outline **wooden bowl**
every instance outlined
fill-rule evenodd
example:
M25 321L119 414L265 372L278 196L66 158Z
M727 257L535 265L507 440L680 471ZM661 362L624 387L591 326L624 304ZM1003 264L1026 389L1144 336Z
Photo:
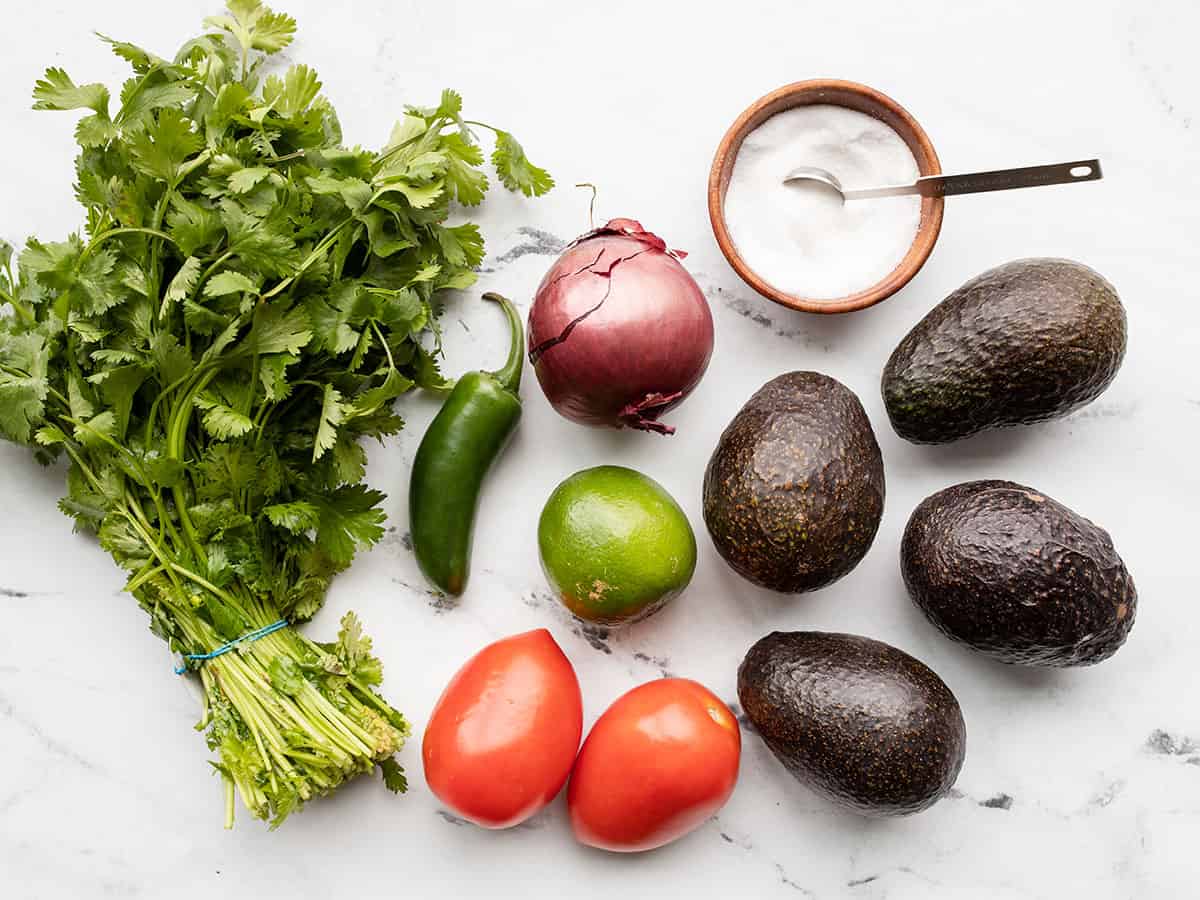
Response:
M724 212L724 201L736 156L746 136L773 115L796 106L810 104L830 104L850 108L870 115L887 124L904 140L914 155L922 176L941 173L940 162L929 138L917 121L902 107L888 96L859 83L829 79L814 79L786 85L760 98L742 113L725 134L719 145L711 168L708 186L709 214L715 236L721 250L738 275L760 294L777 303L796 310L819 313L841 313L867 308L889 297L911 280L929 256L940 232L945 201L940 197L922 198L920 224L912 245L905 256L892 272L876 284L860 292L834 299L817 299L794 296L774 288L748 267L738 252L728 232Z

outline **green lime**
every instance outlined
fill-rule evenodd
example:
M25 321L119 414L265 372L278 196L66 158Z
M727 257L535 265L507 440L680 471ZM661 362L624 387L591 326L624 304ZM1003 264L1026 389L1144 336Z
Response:
M652 614L684 590L693 575L696 562L696 540L683 510L659 483L634 470L618 466L600 466L578 472L559 484L548 500L539 519L538 539L541 564L553 589L572 613L584 620L610 625L635 621Z

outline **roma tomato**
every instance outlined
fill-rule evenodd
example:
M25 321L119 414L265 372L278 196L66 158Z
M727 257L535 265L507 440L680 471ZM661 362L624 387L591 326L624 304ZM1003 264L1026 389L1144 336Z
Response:
M738 775L741 742L739 725L728 707L705 687L688 679L666 678L638 686L617 699L593 726L576 760L568 791L570 818L577 839L585 844L613 851L640 851L662 846L696 829L725 804L733 791Z
M475 655L457 672L437 702L423 738L422 752L426 781L437 797L463 817L486 828L506 828L525 820L553 800L566 781L579 746L582 729L581 691L573 667L547 630L539 629L494 642Z

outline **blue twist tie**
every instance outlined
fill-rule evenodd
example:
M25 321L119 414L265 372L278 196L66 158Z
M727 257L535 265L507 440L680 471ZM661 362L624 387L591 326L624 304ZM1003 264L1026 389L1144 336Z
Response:
M287 620L281 618L275 622L252 631L228 642L209 652L201 654L184 654L185 664L175 667L174 672L178 675L183 674L189 669L185 661L195 661L200 662L218 657L232 650L241 644L254 641L288 626Z

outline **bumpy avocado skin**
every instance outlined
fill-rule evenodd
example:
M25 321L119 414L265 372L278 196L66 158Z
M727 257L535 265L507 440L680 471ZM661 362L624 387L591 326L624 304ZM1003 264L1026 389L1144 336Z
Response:
M911 814L930 807L952 787L965 757L965 725L957 699L937 674L915 658L887 644L857 635L817 632L774 632L754 644L738 669L738 699L760 736L792 775L822 796L861 814L879 817Z
M735 571L755 584L784 593L801 593L828 585L853 569L871 546L881 518L885 493L883 461L872 427L856 395L837 380L816 372L793 372L777 376L753 395L726 428L707 466L703 488L703 516L717 550Z
M1127 331L1125 311L1113 286L1091 268L1066 259L1033 258L1013 261L987 271L953 292L910 331L892 354L883 372L882 391L888 414L897 435L913 443L948 443L990 428L1027 424L1062 416L1096 399L1113 380L1125 354Z
M942 490L923 501L912 514L902 539L901 558L903 577L911 598L936 627L952 638L1003 662L1033 666L1056 667L1090 665L1111 657L1126 639L1135 618L1138 593L1107 531L1042 493L1011 481L971 481Z

